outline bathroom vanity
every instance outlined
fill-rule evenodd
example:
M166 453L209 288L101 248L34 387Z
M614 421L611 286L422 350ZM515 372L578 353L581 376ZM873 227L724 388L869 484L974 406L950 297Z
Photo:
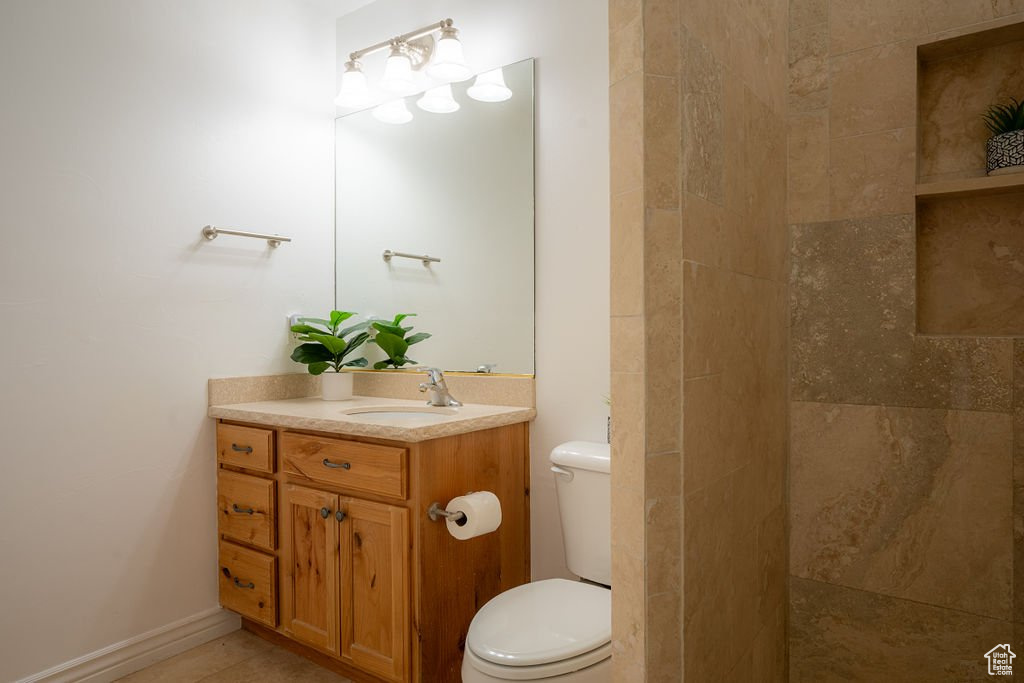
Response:
M223 606L242 615L245 628L296 651L356 681L458 681L465 639L472 616L486 601L505 590L529 581L529 468L528 425L533 409L474 405L460 408L456 415L402 417L423 402L358 397L344 407L378 407L392 412L345 415L341 405L313 398L212 406L209 414L217 420L220 601ZM450 536L443 521L432 521L426 512L431 505L474 490L492 490L501 501L502 521L497 531L461 542Z

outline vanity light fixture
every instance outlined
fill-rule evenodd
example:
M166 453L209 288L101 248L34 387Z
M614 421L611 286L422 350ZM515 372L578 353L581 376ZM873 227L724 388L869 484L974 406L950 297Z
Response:
M362 107L369 104L372 100L365 75L362 71L359 62L350 61L345 64L345 70L342 75L342 82L341 89L335 101L336 106L346 108Z
M369 89L366 78L362 71L361 60L368 55L386 50L389 52L380 86L383 90L396 95L408 95L418 91L417 74L425 65L431 77L444 82L450 82L468 79L472 73L464 58L462 46L452 19L448 18L433 24L350 53L349 60L342 75L340 91L336 100L340 107L353 107L368 103ZM434 32L440 33L435 45Z
M467 94L473 99L483 102L499 102L509 100L512 96L512 92L507 86L504 79L502 67L479 74L476 78L473 85L467 89Z
M409 111L403 98L399 98L384 103L374 108L372 114L375 119L384 123L393 124L404 124L413 120L413 114Z
M417 101L417 106L421 109L428 112L442 114L455 112L459 110L460 106L453 96L450 84L445 84L428 90Z

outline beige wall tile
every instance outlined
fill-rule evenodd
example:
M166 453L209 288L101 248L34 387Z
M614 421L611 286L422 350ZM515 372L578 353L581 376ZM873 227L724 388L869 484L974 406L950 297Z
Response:
M678 78L680 71L680 43L679 0L645 0L643 9L645 33L644 64L645 74Z
M1013 525L1013 595L1014 599L1013 610L1014 622L1024 623L1024 339L1014 339L1013 362Z
M611 135L610 144L611 176L611 195L615 195L642 187L644 147L643 141L644 129L643 107L644 103L644 81L642 72L635 72L611 85L609 114Z
M645 554L646 459L644 441L644 374L612 372L612 478L615 484L612 489L612 582L616 587L612 597L613 658L612 665L615 676L624 680L643 680L646 660L645 627L646 623Z
M829 106L829 58L828 27L827 23L819 23L791 31L790 36L788 61L789 103L790 112L812 111Z
M791 395L795 400L1009 412L1012 350L1010 340L924 337L915 335L915 229L911 215L793 226L791 239L790 326Z
M721 205L724 198L723 178L724 156L724 128L723 114L722 67L711 51L692 34L685 34L683 49L682 118L683 187L688 192Z
M982 22L997 17L995 5L991 0L920 0L924 10L928 31L932 33Z
M839 54L877 45L913 38L928 33L927 14L921 0L829 0L830 45L832 54Z
M1011 418L1006 414L796 402L792 407L792 500L791 571L794 575L1008 620L1011 616L1012 519L1011 514Z
M649 648L646 683L680 683L682 669L682 647L680 636L682 632L681 599L678 593L660 593L648 597L648 644Z
M827 110L792 115L788 122L788 165L787 202L788 222L793 223L807 223L828 220L830 211L829 168L829 115Z
M992 103L1024 97L1024 42L1018 41L939 61L923 63L920 76L920 133L921 139L920 172L922 179L985 175L985 143L990 134L980 117Z
M643 4L642 0L609 0L609 17L608 17L610 29L613 31L619 27L641 17Z
M680 208L680 168L681 142L679 81L675 78L648 75L645 79L644 106L644 178L645 200L647 208Z
M610 215L611 224L610 309L612 316L638 316L643 314L644 213L642 189L638 189L625 193L612 196Z
M644 340L645 322L643 316L613 316L610 323L611 331L611 368L613 372L642 373L644 369Z
M817 582L794 578L791 583L792 599L789 633L792 683L816 683L846 681L868 681L880 683L915 681L989 681L983 654L996 644L1013 642L1013 624L966 613Z
M830 62L831 103L830 110L830 132L833 137L846 137L866 133L914 126L916 117L916 84L917 64L916 49L911 41L883 45L833 57Z
M1024 335L1024 193L930 201L920 206L918 212L917 266L918 295L918 327L922 333L978 336L1001 335Z
M681 343L681 219L679 210L667 211L648 209L645 236L645 319L646 365L651 370L646 379L647 453L656 453L679 450L682 413L680 405L682 376L680 347Z
M831 140L829 153L830 213L832 219L840 219L910 213L914 211L915 160L916 138L914 127Z
M818 24L822 24L828 22L828 0L791 0L789 10L790 31Z
M628 23L617 27L612 27L609 43L609 80L612 85L627 76L642 70L644 54L643 47L643 24L639 17Z

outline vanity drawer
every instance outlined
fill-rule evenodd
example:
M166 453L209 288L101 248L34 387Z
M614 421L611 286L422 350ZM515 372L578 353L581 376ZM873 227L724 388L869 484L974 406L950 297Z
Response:
M357 491L367 492L405 500L407 488L407 449L329 438L287 433L281 438L282 466L285 472L313 481L317 481Z
M273 551L275 544L275 481L221 469L218 474L219 533L229 538Z
M223 607L275 628L277 623L276 598L276 577L275 558L271 556L223 541L219 544L219 559L220 567L219 586L220 602Z
M217 445L218 459L220 463L266 473L273 473L274 467L272 443L274 431L270 430L224 424L217 424Z

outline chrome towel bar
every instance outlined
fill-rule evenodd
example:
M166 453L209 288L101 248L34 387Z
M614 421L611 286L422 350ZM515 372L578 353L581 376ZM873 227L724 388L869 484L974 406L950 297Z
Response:
M440 258L434 257L427 255L420 255L394 251L387 248L382 254L384 261L390 262L393 257L405 258L422 261L425 266L429 266L430 263L437 263L442 262Z
M202 230L202 235L208 240L214 240L219 234L254 238L266 240L270 247L275 248L284 242L291 242L292 238L284 236L237 230L229 228L224 228L207 225Z

